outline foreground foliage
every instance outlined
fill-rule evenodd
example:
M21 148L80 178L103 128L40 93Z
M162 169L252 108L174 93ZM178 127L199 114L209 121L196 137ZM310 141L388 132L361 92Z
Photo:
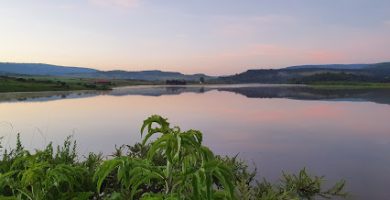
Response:
M255 180L256 170L250 171L247 165L236 157L222 157L214 155L210 149L202 145L202 133L196 130L183 131L178 127L171 127L167 120L159 116L155 115L145 120L141 130L143 141L132 146L124 145L116 148L110 159L103 159L102 154L91 153L82 159L77 156L75 143L70 136L65 141L63 145L57 147L55 151L51 143L43 150L36 150L34 154L25 150L21 143L18 135L16 147L12 150L2 149L3 153L0 165L0 199L96 199L137 199L152 200L169 199L173 200L180 199L218 199L267 200L300 199L313 199L317 197L331 198L335 196L345 197L343 180L327 190L322 190L323 177L310 177L305 169L301 170L297 175L284 173L279 184L272 184L265 180L260 182Z

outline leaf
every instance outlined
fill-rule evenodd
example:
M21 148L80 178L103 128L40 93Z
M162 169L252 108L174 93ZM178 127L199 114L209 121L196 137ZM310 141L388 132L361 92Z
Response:
M94 177L95 181L97 178L97 187L98 193L100 193L102 184L103 182L110 173L121 164L121 160L119 159L111 159L113 160L108 160L103 162L103 164L99 167L95 173Z

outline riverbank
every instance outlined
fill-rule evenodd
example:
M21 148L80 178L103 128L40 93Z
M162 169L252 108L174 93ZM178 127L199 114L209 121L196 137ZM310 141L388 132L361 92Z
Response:
M0 76L0 93L9 92L35 92L58 91L68 91L91 90L111 90L114 88L128 86L151 85L165 85L165 82L157 81L132 80L116 79L111 79L105 80L86 78L70 78L62 77L40 76L22 76L18 77L4 76ZM315 83L303 84L283 84L283 86L303 86L315 89L332 89L336 90L345 89L390 89L390 83L356 82L313 82ZM196 86L202 85L203 86L213 86L222 84L212 83L213 82L201 84L197 83L191 83L188 85L181 85L186 87L195 85ZM181 86L180 84L175 86Z
M9 92L33 92L56 91L67 91L90 90L110 90L115 87L137 85L147 85L152 83L147 81L129 80L104 80L90 79L74 78L52 77L18 77L0 76L0 93Z

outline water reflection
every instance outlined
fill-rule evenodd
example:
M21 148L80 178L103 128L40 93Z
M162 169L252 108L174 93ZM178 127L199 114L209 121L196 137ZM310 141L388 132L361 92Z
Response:
M66 98L83 98L101 95L120 96L133 95L150 96L179 95L183 93L203 93L215 90L222 91L231 92L242 95L248 98L283 98L301 100L318 100L341 101L366 101L384 104L390 104L390 89L317 89L304 86L294 85L273 85L251 84L244 85L233 85L187 86L137 86L116 88L111 91L78 91L74 92L70 91L62 92L33 92L29 93L24 92L16 93L0 93L0 102L25 101L45 101L56 100Z
M68 98L80 98L91 97L104 94L107 92L91 91L50 91L46 92L16 92L4 93L0 93L0 102L9 102L26 101L30 102L39 101L48 101Z
M265 85L223 85L201 87L195 86L184 87L144 86L121 88L110 91L90 91L43 93L24 93L0 94L0 132L3 137L2 146L9 147L14 145L16 133L21 133L23 142L29 149L42 148L50 141L61 143L66 136L73 133L78 142L80 154L84 154L90 151L101 152L107 155L113 152L115 144L132 144L141 140L139 131L141 122L152 114L159 114L168 118L173 125L180 125L183 130L194 128L203 131L205 144L218 154L238 155L256 164L261 175L276 181L283 170L296 171L305 166L313 173L326 176L331 182L344 177L348 181L347 189L354 195L353 199L389 199L390 195L388 188L390 184L390 120L389 92L382 90L347 90L342 91L314 90L306 87Z

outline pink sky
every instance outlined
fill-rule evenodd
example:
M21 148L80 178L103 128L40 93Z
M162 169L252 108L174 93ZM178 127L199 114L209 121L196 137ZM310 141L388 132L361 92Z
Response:
M221 75L237 73L254 68L276 68L294 65L308 64L355 63L369 63L390 61L390 14L385 8L390 7L390 3L384 0L372 1L326 1L316 2L305 0L299 0L294 3L283 3L279 1L250 1L238 4L233 1L216 0L212 2L203 0L183 2L176 0L165 2L146 0L67 0L54 1L42 0L28 0L22 2L16 1L4 2L0 7L0 24L3 28L0 32L0 62L35 62L61 65L89 67L104 70L120 69L125 70L146 70L155 69L193 73L205 73L213 75Z

